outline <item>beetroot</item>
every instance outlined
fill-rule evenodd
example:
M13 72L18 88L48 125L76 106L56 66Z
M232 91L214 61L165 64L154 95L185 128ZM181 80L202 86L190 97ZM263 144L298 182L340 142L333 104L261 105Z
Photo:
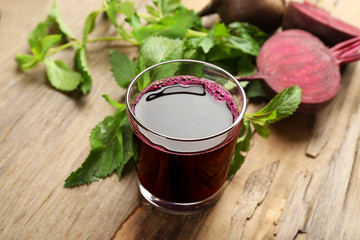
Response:
M355 37L360 35L360 29L355 27L336 18L332 16L325 10L320 8L315 5L305 1L304 3L293 2L289 2L285 12L282 25L283 29L301 29L309 32L317 36L327 45L332 46L336 44Z
M201 16L207 15L213 13L218 13L222 21L228 24L237 21L242 22L246 22L254 25L258 27L262 30L266 32L271 33L281 26L282 19L285 9L285 0L255 0L257 1L249 0L213 0L198 14Z
M293 30L288 30L275 34L267 40L260 50L257 60L258 73L252 76L248 77L239 78L239 80L253 80L260 79L264 81L268 89L275 93L279 93L284 89L292 86L297 85L302 89L303 93L299 111L306 112L313 112L319 110L330 102L339 90L341 78L339 64L355 61L360 59L360 54L356 52L360 49L360 36L338 44L331 48L326 47L321 40L309 33L302 30Z

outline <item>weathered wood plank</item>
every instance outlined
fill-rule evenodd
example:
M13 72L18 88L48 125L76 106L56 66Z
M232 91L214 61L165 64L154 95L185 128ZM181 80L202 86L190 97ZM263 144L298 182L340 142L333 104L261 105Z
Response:
M244 228L246 222L253 214L256 208L263 200L268 192L273 179L277 169L279 162L277 161L270 165L265 168L260 169L250 175L245 185L244 190L240 198L232 216L230 228L227 239L241 239L243 234Z
M344 205L346 201L346 198L353 172L352 172L356 157L357 146L360 136L360 107L353 115L349 124L348 130L340 150L336 155L335 153L333 159L329 159L331 162L327 173L322 180L317 193L312 204L305 230L306 234L306 239L340 239L341 229L343 225L343 217L342 219Z
M174 214L163 211L151 206L149 203L144 203L142 206L138 208L136 212L123 224L115 235L114 240L130 239L146 239L150 240L159 239L169 240L184 239L196 239L195 237L197 230L203 219L205 213L203 211L189 214Z
M358 217L360 213L360 190L359 142L355 136L359 132L358 119L349 120L359 106L360 78L360 64L350 64L344 72L341 90L331 106L317 117L316 124L312 125L313 116L295 116L271 127L270 139L266 140L254 135L254 144L246 162L229 184L217 204L201 213L180 216L164 213L143 203L138 191L135 169L130 167L120 183L115 175L94 184L73 189L63 189L64 179L83 162L89 151L88 137L92 128L107 115L115 110L100 97L103 93L121 101L125 92L116 85L109 68L108 49L115 49L135 57L137 49L121 43L96 43L89 45L89 62L95 85L89 95L82 97L72 94L59 93L48 85L43 65L25 73L18 72L14 57L17 52L28 53L27 34L40 21L44 20L51 5L51 1L35 0L31 1L4 1L1 10L0 46L2 55L0 62L0 216L0 239L207 239L227 239L229 232L246 239L268 239L293 237L297 228L305 231L296 235L296 239L315 238L340 239L356 239L360 234ZM64 20L77 37L81 38L83 25L86 17L91 11L101 8L101 1L93 0L76 1L64 0L57 2ZM340 18L360 27L358 0L313 0ZM276 171L271 178L271 183L259 181L252 189L262 189L256 193L243 186L252 174L279 160ZM97 27L91 36L115 35L115 29L102 17L97 19ZM315 129L310 145L314 149L316 158L306 157L305 152L311 126ZM184 0L185 5L200 10L209 0ZM295 213L296 206L303 210L309 202L309 210L304 228L300 225L304 212ZM70 50L55 56L71 63L74 56ZM136 8L143 9L150 0L136 0ZM268 186L265 196L260 194L264 185ZM307 175L307 171L312 173L311 182ZM250 204L253 211L244 211ZM249 196L258 196L254 200ZM291 225L286 224L292 219Z
M294 239L298 233L302 228L305 222L307 214L309 204L304 200L306 192L312 177L312 174L309 172L300 173L294 185L291 190L285 206L278 221L277 222L277 226L275 232L276 239L282 240Z

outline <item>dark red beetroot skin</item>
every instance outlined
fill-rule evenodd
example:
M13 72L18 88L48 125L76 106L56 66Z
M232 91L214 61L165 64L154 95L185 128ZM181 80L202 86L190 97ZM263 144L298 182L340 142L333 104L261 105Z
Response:
M349 40L339 44L330 49L325 46L322 41L310 33L300 30L287 30L276 34L269 38L262 47L259 53L257 60L258 74L248 77L240 78L240 80L262 79L271 90L275 93L279 93L284 89L292 86L297 85L302 89L303 93L299 111L306 112L313 112L322 108L330 102L339 90L341 78L339 64L355 61L360 59L360 54L356 52L360 49L360 37Z
M293 2L289 2L285 12L282 25L283 29L301 29L311 33L320 38L326 45L331 46L344 41L355 37L360 35L360 29L355 27L336 18L330 15L330 13L320 8L315 5L305 1L304 3Z

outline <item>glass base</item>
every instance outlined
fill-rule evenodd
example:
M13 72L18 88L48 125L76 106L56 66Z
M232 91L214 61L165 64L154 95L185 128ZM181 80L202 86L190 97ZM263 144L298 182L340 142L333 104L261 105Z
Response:
M177 214L181 214L192 213L197 212L203 210L211 205L217 201L224 189L226 184L225 184L214 194L208 198L201 201L188 203L180 203L167 201L159 198L155 196L148 191L143 187L139 181L138 182L139 188L141 193L144 198L154 206L164 211Z

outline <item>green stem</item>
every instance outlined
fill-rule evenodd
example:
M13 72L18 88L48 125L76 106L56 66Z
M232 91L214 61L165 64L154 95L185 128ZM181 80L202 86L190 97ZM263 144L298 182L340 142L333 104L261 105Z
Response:
M190 29L188 29L186 35L187 38L193 38L200 37L204 37L208 35L207 33L194 30Z
M106 37L101 37L90 39L87 42L89 43L105 41L126 41L136 46L140 45L139 44L137 41L133 40L126 40L120 36L110 36ZM76 45L82 46L82 41L78 40L75 41L69 42L60 46L55 48L51 48L49 53L52 55L58 52L68 48L74 47Z
M137 13L139 17L143 18L149 22L159 22L161 18L153 16L153 15L142 13Z
M125 40L123 37L119 36L109 36L105 37L101 37L90 39L88 41L89 43L93 42L108 41L126 41L134 45L138 46L139 44L137 41L133 40Z
M77 43L81 42L79 41L72 41L74 42L69 42L60 46L55 48L51 48L50 51L51 51L50 54L52 55L59 51L72 47Z

